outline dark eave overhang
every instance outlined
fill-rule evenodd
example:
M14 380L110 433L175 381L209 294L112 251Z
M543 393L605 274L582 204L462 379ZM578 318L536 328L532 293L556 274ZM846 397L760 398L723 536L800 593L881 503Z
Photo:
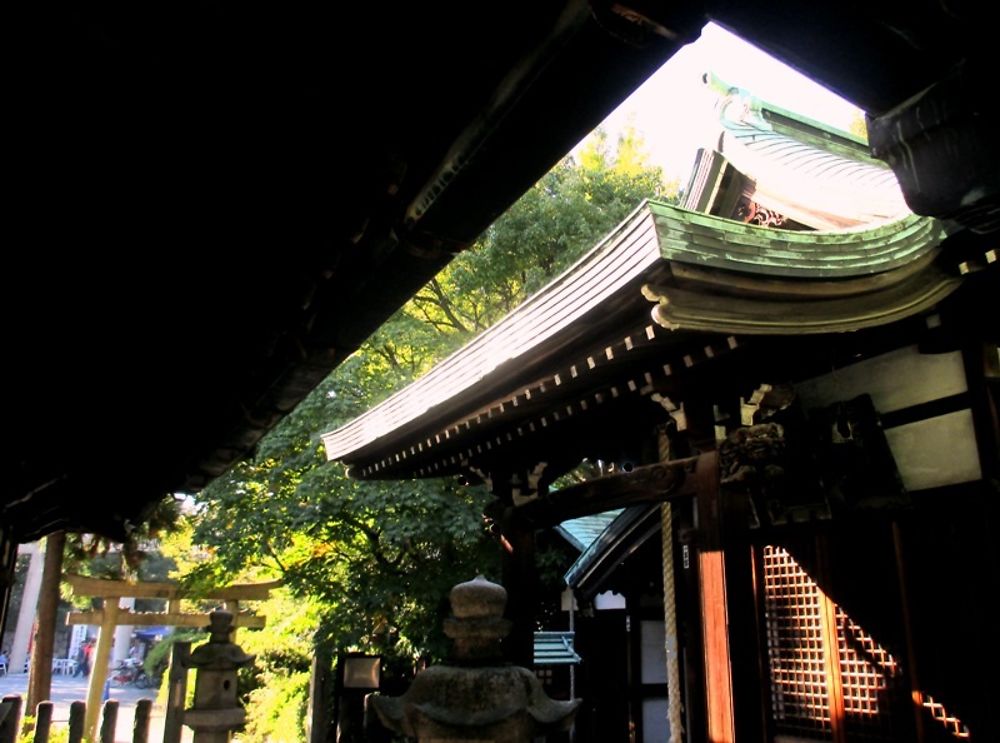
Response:
M253 450L259 439L377 326L683 44L711 18L867 110L874 153L894 166L912 210L995 234L1000 176L992 87L995 25L989 3L907 5L875 0L859 10L790 0L666 3L557 0L483 5L471 21L464 5L372 3L334 6L197 5L150 3L15 7L12 24L11 135L12 266L4 301L10 328L8 446L0 518L24 540L60 527L118 533L167 491L200 487Z
M479 10L476 20L449 4L258 9L252 6L102 5L28 13L12 55L23 62L13 83L11 178L16 260L4 295L6 316L13 319L9 388L16 391L7 424L18 433L7 455L0 516L24 541L61 527L119 537L149 506L173 490L197 490L253 451L261 438L385 320L684 43L697 37L705 20L699 9L680 9L657 29L579 0L507 3Z

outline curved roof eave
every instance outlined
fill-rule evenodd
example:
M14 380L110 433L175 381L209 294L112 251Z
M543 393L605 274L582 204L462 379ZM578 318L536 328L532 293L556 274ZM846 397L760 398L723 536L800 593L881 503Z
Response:
M448 425L481 407L486 400L475 392L495 389L506 380L514 387L514 378L545 351L580 335L575 325L623 292L633 292L640 281L652 281L671 265L711 270L724 288L731 276L741 276L759 296L721 302L704 298L717 291L672 287L667 295L654 293L646 298L661 301L653 310L654 319L670 329L681 327L721 333L739 332L784 333L772 316L787 313L786 325L794 325L801 307L809 307L803 316L813 320L797 332L818 333L840 330L886 323L924 309L954 289L958 282L934 267L931 255L945 234L936 220L910 216L894 224L832 232L792 232L750 225L647 200L594 249L527 302L415 382L346 425L322 436L328 459L356 463L388 449L419 447L436 420ZM775 300L773 282L777 277L796 287L792 297ZM831 282L855 288L848 296L829 298ZM689 318L670 315L676 308L694 307ZM850 320L850 307L864 297L857 310L863 320ZM895 281L885 278L897 271L910 277ZM722 308L714 315L704 307Z

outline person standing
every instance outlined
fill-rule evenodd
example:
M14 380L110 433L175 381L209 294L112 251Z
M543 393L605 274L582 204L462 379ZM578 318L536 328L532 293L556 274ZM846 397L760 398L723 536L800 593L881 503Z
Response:
M85 641L78 646L75 659L75 666L73 674L74 677L82 676L86 676L86 654L85 650L87 642Z
M84 654L83 669L83 675L88 678L91 670L91 662L94 644L93 642L88 639L84 644L83 649Z

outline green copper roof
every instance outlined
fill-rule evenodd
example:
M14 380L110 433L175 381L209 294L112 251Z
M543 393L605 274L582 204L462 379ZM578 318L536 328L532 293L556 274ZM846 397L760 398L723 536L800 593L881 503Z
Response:
M648 202L654 218L662 258L668 260L741 272L775 276L809 278L843 278L878 273L900 267L933 250L946 235L937 220L910 215L898 221L869 228L838 231L793 231L763 227L690 211L659 202Z
M714 148L739 174L747 197L759 206L814 229L837 229L899 218L910 212L896 178L885 163L872 157L865 142L856 136L760 100L709 75L706 79L710 87L723 96L719 104L720 135ZM693 190L704 198L712 195L712 189L703 184ZM730 212L713 208L705 210L728 217ZM696 168L696 177L707 177L702 168Z
M824 149L837 150L846 156L865 159L884 167L886 166L869 155L867 140L855 134L796 112L778 106L753 95L744 89L728 84L713 72L707 72L703 78L706 85L720 97L737 96L755 116L769 123L776 131L808 142Z

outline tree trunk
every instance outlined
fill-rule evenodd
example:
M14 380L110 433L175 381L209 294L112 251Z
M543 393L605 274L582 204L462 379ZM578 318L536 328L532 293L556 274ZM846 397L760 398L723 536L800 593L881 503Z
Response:
M54 639L65 539L65 532L57 531L47 537L43 574L37 612L37 628L32 651L26 708L33 711L38 703L50 699Z

